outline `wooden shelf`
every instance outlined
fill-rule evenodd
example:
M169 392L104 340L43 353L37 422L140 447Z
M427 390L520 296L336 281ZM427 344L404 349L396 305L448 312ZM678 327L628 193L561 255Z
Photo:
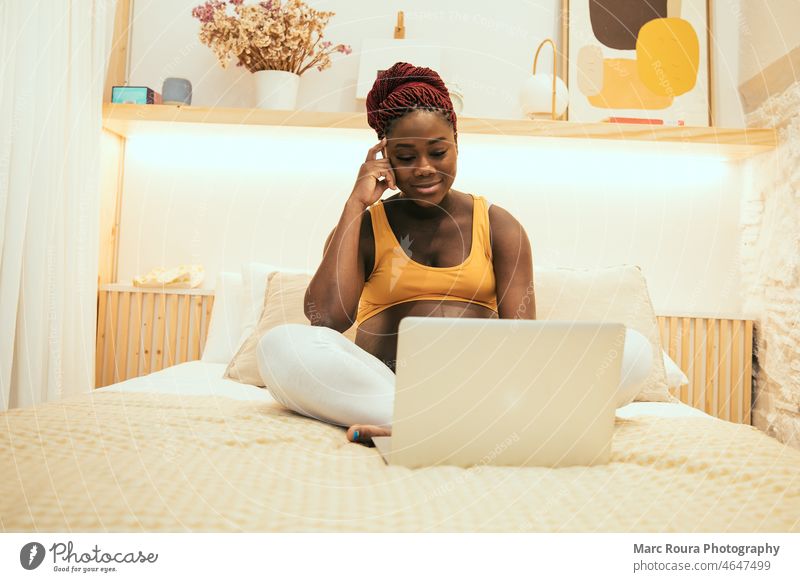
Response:
M775 149L777 137L775 129L734 129L699 127L656 126L629 124L593 123L516 119L477 118L460 116L458 120L458 133L504 136L523 136L539 138L562 138L625 141L677 145L695 152L710 153L733 159L746 158ZM152 131L192 126L278 126L369 130L364 113L344 112L289 111L233 108L216 108L164 105L103 104L103 127L123 137Z

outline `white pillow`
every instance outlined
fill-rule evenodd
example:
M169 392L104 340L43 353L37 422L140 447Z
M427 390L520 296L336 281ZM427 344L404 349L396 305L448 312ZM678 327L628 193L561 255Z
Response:
M679 388L683 385L689 384L689 380L685 373L681 369L669 356L666 351L662 350L664 366L666 373L667 383L670 389L675 389Z
M662 350L658 326L644 277L639 267L633 264L593 269L580 269L535 267L534 280L537 320L554 320L617 322L642 333L650 342L653 350L652 369L635 400L640 401L675 402L674 397L669 393L663 361L659 356Z
M215 363L228 363L239 348L241 335L241 307L242 277L240 273L230 272L221 272L217 275L214 301L209 328L201 361Z
M290 269L270 264L255 262L242 264L241 271L242 280L241 305L241 326L238 337L237 350L252 333L260 320L266 295L268 279L271 274L279 271L292 274L314 274L306 270L298 269Z

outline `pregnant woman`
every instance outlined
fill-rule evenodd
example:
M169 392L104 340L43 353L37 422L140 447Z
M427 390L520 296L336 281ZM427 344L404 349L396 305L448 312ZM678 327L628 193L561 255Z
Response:
M305 299L305 312L313 326L290 324L275 328L263 336L258 345L259 372L276 401L300 414L348 428L347 439L371 446L373 436L390 435L393 406L398 325L405 316L536 319L531 246L523 226L508 212L480 196L453 189L457 168L457 121L447 89L436 71L400 62L379 74L366 100L368 122L381 140L369 149L338 222L325 243L322 261L309 285ZM627 329L617 406L631 402L651 366L651 347L640 333ZM358 327L355 345L341 334L355 323ZM381 201L387 189L400 191Z

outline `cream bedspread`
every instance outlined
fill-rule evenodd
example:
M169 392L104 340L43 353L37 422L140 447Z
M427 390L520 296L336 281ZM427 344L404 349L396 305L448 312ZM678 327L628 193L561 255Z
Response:
M712 419L639 417L617 421L611 465L552 469L489 467L467 469L440 467L417 470L385 466L376 450L346 442L344 430L297 416L270 402L238 401L223 397L110 392L104 391L3 414L0 423L0 525L4 531L564 531L710 531L723 532L800 531L800 451L782 445L753 428Z

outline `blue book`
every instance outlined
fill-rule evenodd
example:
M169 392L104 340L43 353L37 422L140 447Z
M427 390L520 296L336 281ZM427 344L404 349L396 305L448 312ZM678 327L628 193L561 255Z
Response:
M112 86L111 103L144 104L159 104L162 102L160 93L153 90L148 87L140 86Z

